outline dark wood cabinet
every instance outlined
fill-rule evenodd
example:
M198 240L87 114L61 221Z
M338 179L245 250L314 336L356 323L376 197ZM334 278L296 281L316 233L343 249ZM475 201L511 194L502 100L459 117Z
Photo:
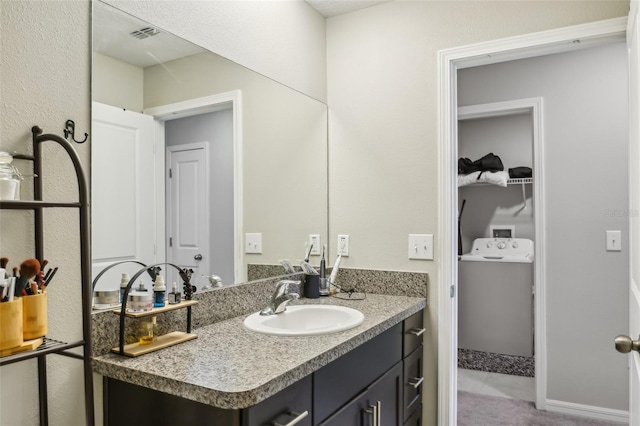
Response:
M250 408L239 410L226 410L105 377L105 425L132 426L192 425L225 426L263 426L277 424L285 425L300 417L296 425L307 426L374 426L374 417L378 420L375 425L384 426L421 426L422 352L422 310L420 312L354 349L310 375L298 381L269 398Z

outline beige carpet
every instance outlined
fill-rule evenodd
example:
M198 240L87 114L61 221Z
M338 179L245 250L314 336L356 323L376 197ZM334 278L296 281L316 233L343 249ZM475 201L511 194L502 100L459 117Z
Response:
M621 425L621 423L595 420L536 410L533 402L491 396L462 391L458 391L458 426L602 426Z

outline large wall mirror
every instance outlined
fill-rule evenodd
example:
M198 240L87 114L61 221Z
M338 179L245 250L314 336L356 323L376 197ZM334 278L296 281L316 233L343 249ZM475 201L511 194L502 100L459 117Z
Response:
M328 226L327 171L327 108L325 104L184 40L140 19L99 1L94 1L93 29L92 106L92 243L94 275L115 262L138 261L147 265L166 261L194 269L194 282L204 285L206 276L218 275L224 285L285 274L279 261L286 259L296 264L303 258L310 235L319 234L322 242L327 242ZM131 274L140 269L136 263L128 262L113 268L99 280L96 289L116 289L122 272ZM175 279L166 268L168 284ZM320 261L311 257L312 265Z

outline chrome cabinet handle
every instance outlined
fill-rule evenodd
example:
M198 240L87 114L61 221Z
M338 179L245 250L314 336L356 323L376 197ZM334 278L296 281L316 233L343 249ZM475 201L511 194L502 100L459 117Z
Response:
M301 413L293 412L291 412L285 413L290 416L295 416L295 418L289 422L284 425L283 425L279 423L273 423L274 426L293 426L298 423L308 415L308 411L305 411Z
M377 403L377 426L382 426L381 421L381 401L378 400Z
M408 331L409 334L412 334L416 336L420 336L424 333L426 329L424 328L419 329L415 328Z
M196 254L194 257L194 259L198 261L202 260L203 257L202 254Z
M415 377L411 379L410 379L407 384L414 387L416 389L423 383L424 379L424 377L420 377L420 378Z
M379 421L379 413L380 401L378 401L376 405L369 405L370 409L365 411L367 413L372 414L373 424L373 426L380 426Z

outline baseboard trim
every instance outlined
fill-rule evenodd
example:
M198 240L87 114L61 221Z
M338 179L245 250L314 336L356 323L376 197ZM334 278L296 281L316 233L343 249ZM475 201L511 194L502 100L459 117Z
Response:
M565 414L600 420L619 422L628 424L629 420L629 412L627 411L606 408L573 403L547 399L546 402L546 410L550 412Z

